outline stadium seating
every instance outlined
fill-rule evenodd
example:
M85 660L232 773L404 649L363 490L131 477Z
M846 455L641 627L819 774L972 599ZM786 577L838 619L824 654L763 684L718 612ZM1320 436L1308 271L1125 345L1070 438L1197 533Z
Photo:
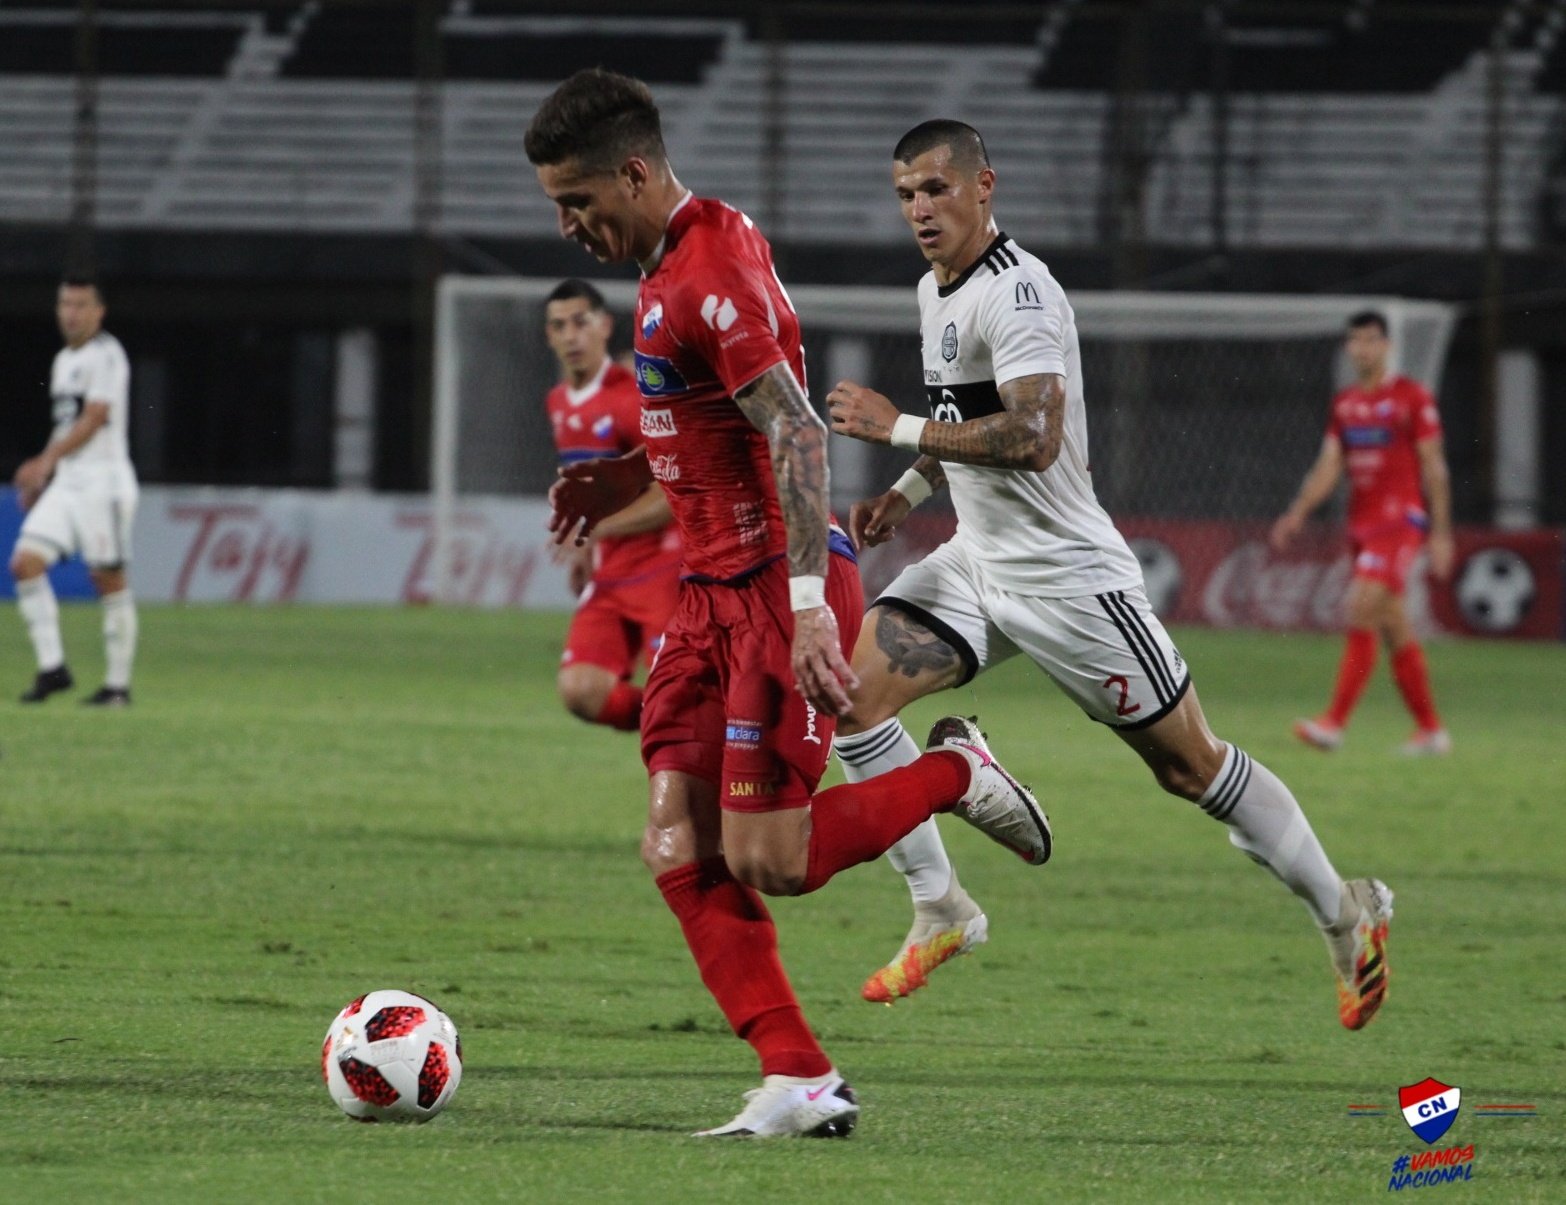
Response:
M833 28L792 26L779 58L745 20L692 20L675 27L647 20L525 17L513 4L465 2L443 11L439 228L453 234L522 237L550 234L554 222L521 152L526 120L561 72L595 61L634 72L656 83L672 148L690 185L753 211L775 237L820 243L902 240L884 169L897 135L924 116L959 113L984 131L1001 176L1007 229L1039 247L1093 247L1102 237L1106 151L1115 115L1112 51L1117 29L1097 8L1058 0L1028 38L970 43L955 57L924 27L872 40L881 21L873 3ZM398 233L414 224L416 87L412 16L384 11L259 2L255 8L105 10L101 32L96 219L106 227ZM1383 19L1354 25L1342 17L1285 27L1241 26L1231 31L1225 208L1227 241L1236 248L1475 246L1482 241L1488 26L1456 27L1416 39ZM0 157L0 221L60 223L71 203L74 48L68 7L0 9L0 113L7 153ZM1183 74L1201 55L1187 47L1187 62L1153 74L1161 89L1140 99L1148 156L1146 234L1154 244L1204 246L1212 242L1213 113L1209 95ZM1552 128L1566 111L1561 33L1566 4L1508 26L1502 240L1510 248L1532 244ZM1313 56L1332 53L1365 64L1360 90L1321 92Z

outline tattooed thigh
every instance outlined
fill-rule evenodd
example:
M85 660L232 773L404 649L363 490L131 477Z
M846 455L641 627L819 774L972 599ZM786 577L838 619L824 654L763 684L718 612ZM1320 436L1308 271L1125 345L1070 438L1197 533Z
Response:
M898 677L928 679L921 684L926 692L957 685L965 674L965 665L957 650L910 615L888 607L876 607L873 614L876 647L887 660L887 672Z

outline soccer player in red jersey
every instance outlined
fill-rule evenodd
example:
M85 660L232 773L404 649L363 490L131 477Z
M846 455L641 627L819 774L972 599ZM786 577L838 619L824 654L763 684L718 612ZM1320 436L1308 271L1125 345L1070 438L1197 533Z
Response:
M964 721L936 723L925 756L879 777L815 793L830 752L835 722L856 683L847 661L864 608L851 543L829 520L825 427L808 401L798 320L774 269L769 245L746 216L718 201L693 197L670 169L652 94L637 80L596 69L578 72L555 90L532 119L524 144L543 191L556 207L560 231L603 262L637 261L642 272L634 332L645 447L626 456L566 466L551 493L557 538L581 537L656 481L664 488L685 546L685 571L676 608L645 690L641 745L651 784L642 856L682 931L704 981L733 1028L758 1054L764 1082L737 1117L704 1136L844 1135L853 1129L860 1106L811 1032L779 961L775 928L759 895L812 892L845 867L874 859L936 811L950 810L1037 865L1050 856L1048 823L1031 795L1004 772Z
M1347 599L1347 638L1331 703L1321 716L1295 724L1296 736L1328 752L1341 746L1345 726L1376 664L1378 639L1388 648L1395 682L1418 728L1401 750L1411 756L1448 754L1452 742L1435 709L1424 652L1412 629L1402 601L1407 574L1427 541L1431 571L1439 581L1449 578L1454 560L1449 484L1439 413L1428 391L1416 381L1389 372L1390 344L1386 317L1372 310L1351 317L1345 346L1358 380L1335 396L1319 457L1307 474L1294 501L1272 527L1271 542L1278 551L1287 548L1310 514L1331 496L1346 468L1350 483L1348 526L1353 555L1353 576Z
M590 541L561 550L579 604L571 623L557 676L557 691L568 710L584 720L631 732L639 729L643 692L631 679L641 655L650 666L675 603L681 558L679 539L661 489L654 485L622 511L601 521ZM565 280L550 293L545 304L545 336L561 367L563 379L548 393L545 404L562 465L626 453L640 446L640 396L633 373L610 359L607 350L613 322L597 289L585 281Z

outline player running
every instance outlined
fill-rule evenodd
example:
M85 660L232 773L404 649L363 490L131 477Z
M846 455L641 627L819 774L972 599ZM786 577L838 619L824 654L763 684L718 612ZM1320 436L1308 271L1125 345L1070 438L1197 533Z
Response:
M936 811L951 810L1036 865L1050 856L1050 830L1035 800L996 763L978 734L945 720L935 725L926 754L876 780L814 793L828 758L835 724L856 682L846 659L863 608L852 546L829 521L826 430L807 400L799 324L773 266L769 245L746 216L718 201L694 197L675 177L665 152L657 109L645 84L604 70L584 70L569 78L539 107L524 141L543 191L556 206L560 232L604 262L637 261L642 272L633 333L646 446L626 456L566 466L551 494L557 538L587 533L658 480L666 493L684 544L686 576L644 695L642 751L650 776L650 803L642 853L709 989L733 1028L759 1055L764 1082L737 1117L704 1136L844 1135L853 1128L860 1106L808 1027L779 960L775 929L759 895L811 892L848 866L872 859Z
M50 388L55 426L46 448L19 466L13 479L26 515L9 564L17 585L18 604L37 658L35 683L20 696L23 703L39 703L75 684L65 661L57 601L46 572L59 559L79 554L86 563L102 605L106 671L104 685L83 703L105 707L127 707L139 623L127 577L138 484L128 451L129 363L121 343L101 327L106 308L96 282L68 277L57 290L56 315L65 345L53 360Z
M631 679L640 656L650 667L676 599L681 548L663 492L655 483L622 511L599 522L590 541L561 547L573 594L580 598L566 638L556 688L567 709L584 720L631 732L639 729L643 692ZM562 282L547 296L545 307L545 336L560 365L563 379L547 394L546 407L561 465L623 454L640 446L640 396L633 373L612 360L607 352L612 323L601 294L590 283L575 279Z
M1385 315L1367 310L1350 318L1345 346L1358 380L1335 396L1319 456L1307 474L1294 501L1273 526L1270 542L1281 552L1298 535L1309 515L1334 492L1346 466L1350 482L1348 525L1354 568L1346 602L1348 631L1333 695L1326 711L1317 718L1299 720L1293 730L1301 740L1327 752L1341 747L1347 722L1374 669L1378 637L1388 650L1395 683L1418 728L1400 749L1408 756L1443 755L1451 751L1451 740L1436 711L1425 657L1401 601L1409 572L1428 538L1431 572L1440 581L1449 577L1454 561L1449 482L1438 409L1426 388L1409 378L1389 373L1390 343Z
M915 754L896 716L914 699L960 684L1020 652L1027 655L1092 718L1108 726L1144 759L1161 786L1228 827L1231 843L1276 875L1303 901L1324 933L1338 981L1340 1020L1353 1030L1369 1022L1385 998L1391 892L1376 879L1341 880L1288 788L1265 767L1209 731L1186 665L1147 602L1138 562L1095 498L1088 469L1088 445L1080 354L1072 307L1045 265L997 230L991 211L995 177L978 131L960 122L937 120L913 128L894 149L893 183L905 219L933 270L918 283L924 374L931 419L902 414L886 397L844 381L828 395L834 432L920 454L893 489L852 509L851 530L859 545L881 544L932 490L949 486L959 523L955 537L901 574L873 604L854 651L852 666L860 682L851 712L840 721L838 745L857 772L885 774Z

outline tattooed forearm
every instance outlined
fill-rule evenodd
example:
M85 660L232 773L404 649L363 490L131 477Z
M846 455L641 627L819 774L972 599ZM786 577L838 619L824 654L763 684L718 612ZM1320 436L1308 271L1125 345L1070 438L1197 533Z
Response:
M947 481L946 476L939 460L932 456L922 455L914 462L913 469L924 477L932 492L937 492L946 487Z
M875 609L875 628L877 647L888 657L888 673L912 679L927 674L934 675L938 680L933 688L938 689L958 684L965 666L956 650L905 613L882 606Z
M752 424L767 436L781 511L787 532L790 576L827 574L829 507L829 481L826 453L826 429L786 364L778 364L739 392L735 400Z
M919 451L938 460L988 467L1042 471L1058 457L1063 435L1065 403L1065 379L1057 374L1040 374L1011 380L998 388L1005 410L1001 413L956 423L931 422L924 427Z

